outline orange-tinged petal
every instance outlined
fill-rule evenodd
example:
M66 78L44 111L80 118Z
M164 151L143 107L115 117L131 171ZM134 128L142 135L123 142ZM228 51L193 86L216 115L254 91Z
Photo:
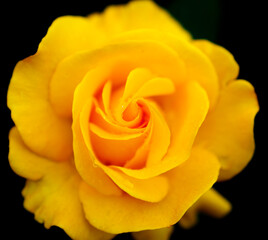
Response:
M222 88L229 82L236 79L238 75L239 71L239 66L235 60L232 54L222 47L206 40L194 40L192 43L196 46L208 56L212 63L217 73L219 81L220 87L221 88Z
M213 183L217 180L220 165L214 155L202 149L195 149L192 152L191 157L182 165L168 172L164 176L168 178L170 189L165 198L161 201L156 203L152 203L136 199L126 194L119 197L115 196L104 196L83 182L80 187L80 196L86 216L90 223L97 228L107 232L116 233L135 231L141 231L147 229L155 229L167 227L176 223L183 215L188 208L205 192L210 189Z
M52 95L51 100L57 112L65 116L71 116L71 113L74 90L88 72L94 68L101 68L98 74L110 79L105 79L106 81L110 80L114 87L124 84L130 71L137 67L144 67L157 74L171 79L172 81L174 80L183 79L184 69L183 63L178 58L176 53L169 47L161 43L147 41L142 42L130 42L110 45L94 51L86 51L77 53L64 59L58 66L51 81L52 86L54 81L57 86L54 92L55 98L61 98L54 101ZM105 81L99 82L100 77L96 76L94 80L92 76L91 84L97 85L98 82L101 87L101 85ZM165 64L163 64L163 59L165 59ZM65 92L61 90L65 88Z
M14 172L15 172L19 175L25 178L33 180L37 180L41 178L55 163L43 157L37 155L27 148L24 143L16 127L13 127L10 132L9 137L10 144L9 147L9 161L10 165Z
M196 141L195 145L201 145L216 154L221 163L221 170L219 180L225 180L229 179L241 171L245 167L252 157L255 148L253 132L254 122L254 118L259 109L258 103L254 89L250 83L244 80L237 80L229 83L222 91L215 109L208 115L199 132Z
M159 176L149 179L144 180L140 180L132 178L117 170L103 164L103 161L106 165L105 159L98 159L98 152L94 151L98 146L98 142L94 142L94 139L90 139L89 132L88 122L90 110L90 100L87 104L86 102L82 110L80 118L80 125L83 138L88 151L88 156L87 164L89 164L90 159L92 164L94 164L102 169L107 175L102 177L105 179L94 180L90 179L88 180L91 186L98 187L91 182L97 181L101 181L105 185L100 187L104 188L105 194L121 194L120 190L114 189L115 187L111 181L108 177L109 176L117 186L119 186L122 190L135 197L146 201L155 202L160 201L166 194L168 190L168 184L165 178ZM120 160L124 162L126 159L126 154L129 154L130 151L136 151L137 147L134 146L131 150L132 143L126 141L132 139L124 139L119 146L118 143L115 139L109 142L106 146L103 141L100 145L98 150L106 153L107 158L113 156L108 164L121 164ZM85 159L81 158L76 158L79 155L75 155L75 161L79 172L85 179L92 178L92 174L90 174L88 169L82 169L82 167L87 167L91 168L93 167L85 165ZM124 153L124 148L130 143L130 147L126 153ZM111 135L111 133L108 137L108 133L105 133L107 140ZM126 138L130 138L131 136L126 135ZM113 185L108 188L108 184ZM140 132L138 135L143 136ZM110 149L110 145L114 147ZM106 155L102 155L101 157L105 157ZM80 154L78 147L78 154ZM115 138L115 135L111 137ZM121 138L118 135L117 138ZM120 156L123 156L121 160ZM82 143L78 143L77 145ZM97 171L96 166L95 169ZM118 156L114 155L117 154Z
M158 176L148 179L141 179L143 180L133 178L126 175L120 171L111 167L103 165L102 167L103 169L112 180L124 191L131 196L138 199L149 202L158 202L162 200L167 194L169 189L169 184L167 179L163 176Z
M131 134L113 134L106 131L93 124L90 124L90 132L88 131L84 134L90 134L90 140L94 151L97 158L102 162L107 165L111 165L124 166L125 162L134 156L136 151L142 144L147 135L146 132L143 132Z
M111 133L118 134L131 134L144 131L144 128L128 128L130 127L120 125L104 113L102 109L100 108L96 102L97 101L94 101L95 105L97 105L93 111L90 119L90 122L96 124L107 131Z
M104 86L103 88L102 95L102 101L104 108L105 113L109 116L111 117L110 100L111 98L112 84L109 80Z
M159 175L181 164L189 157L195 137L206 116L209 106L207 95L203 88L196 82L190 82L183 84L177 89L176 93L163 98L156 99L162 109L171 134L170 145L166 155L162 161L148 168L136 169L131 169L116 167L128 175L140 179L144 179Z
M175 35L183 39L187 40L191 40L191 35L165 10L161 8L152 1L130 1L127 5L111 6L107 7L104 12L100 14L96 13L89 16L89 20L105 32L107 37L108 38L120 33L137 29L154 29Z
M184 228L188 229L192 227L197 223L198 219L198 214L201 213L205 213L213 217L217 218L221 218L223 217L230 212L232 207L229 201L227 200L222 196L215 190L211 189L208 191L198 199L196 203L190 208L189 208L185 214L179 222L180 226Z
M190 42L185 41L182 39L173 35L167 34L166 33L150 29L139 29L137 30L123 33L115 37L112 42L116 43L134 41L147 41L149 40L163 43L171 48L178 54L178 58L184 63L185 67L185 74L183 78L170 78L174 81L175 85L181 84L182 79L186 80L191 80L196 81L206 90L210 103L211 108L216 102L218 97L219 87L219 82L217 74L215 69L208 56ZM168 77L167 75L163 77Z
M11 110L11 116L25 144L33 151L38 154L54 160L66 160L70 158L72 154L72 141L71 122L68 120L59 118L55 113L48 99L48 88L49 80L54 69L53 65L49 64L47 59L42 54L39 53L26 59L18 63L15 68L13 74L9 87L7 100L8 106Z
M164 117L163 113L157 105L152 102L149 102L148 100L146 101L151 113L152 129L150 145L148 150L148 154L146 162L146 167L150 168L152 166L157 164L162 161L164 157L168 150L170 143L171 135L168 124L167 123Z
M62 228L71 238L83 240L86 239L112 239L114 235L103 232L91 226L85 218L78 193L79 185L81 180L72 166L67 163L55 163L53 167L40 180L36 181L28 180L22 193L25 199L24 202L24 207L35 215L35 219L39 222L44 224L47 229L54 225Z
M74 159L77 170L83 179L90 185L97 189L103 194L107 195L112 194L121 195L122 191L117 187L101 168L100 168L95 164L96 160L96 157L92 149L87 147L86 142L88 145L89 139L89 134L84 133L84 137L81 128L88 129L88 120L90 116L91 100L89 99L84 105L82 120L80 118L80 114L74 119L73 126L73 130L74 140L73 144L74 152ZM81 100L82 94L78 94L75 100L74 105L78 105L83 98ZM83 138L87 136L86 140Z
M133 232L132 235L135 240L169 240L174 228L173 226L165 228L164 228L152 230L147 230L139 232Z

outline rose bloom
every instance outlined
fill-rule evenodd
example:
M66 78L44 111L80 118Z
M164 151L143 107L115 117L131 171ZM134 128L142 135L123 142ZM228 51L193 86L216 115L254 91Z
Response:
M135 239L168 239L172 231L172 225L178 223L187 229L195 223L198 212L204 212L220 218L230 211L231 204L212 188L214 182L227 180L239 173L251 159L254 151L254 138L253 134L254 118L258 110L258 102L252 85L244 80L236 80L240 68L228 50L206 40L193 40L190 34L164 10L151 1L132 1L126 5L110 6L102 13L91 14L87 17L69 16L60 17L54 21L39 46L36 54L21 61L15 67L8 91L8 103L15 126L10 132L10 148L9 159L12 169L19 175L27 179L23 194L25 208L34 214L36 220L48 228L53 225L60 227L73 239L112 239L117 233L132 232Z

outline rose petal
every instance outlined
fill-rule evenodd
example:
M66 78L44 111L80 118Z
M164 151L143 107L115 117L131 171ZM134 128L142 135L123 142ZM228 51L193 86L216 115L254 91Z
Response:
M106 185L100 186L106 194L120 194L120 191L114 189L114 185L112 190L108 189L108 182L111 186L108 176L112 179L114 183L122 189L122 190L135 197L146 201L155 202L159 201L166 195L168 188L168 184L165 178L161 177L155 177L150 179L142 180L135 179L128 176L108 166L104 165L102 160L97 158L98 154L92 149L96 148L97 142L93 148L94 141L89 139L88 126L88 122L90 110L90 101L85 104L82 110L80 118L80 125L82 133L83 139L86 145L88 150L88 154L83 159L79 155L75 155L75 160L77 168L80 173L89 182L91 186L98 187L94 184L96 180L89 179L94 175L89 172L92 167L85 164L90 164L90 160L92 159L91 165L94 164L101 169L108 175L106 176L95 176L98 177L103 177L102 181ZM122 146L118 145L116 149L110 148L108 144L107 146L102 142L99 150L104 149L108 157L115 157L115 159L110 159L116 164L121 158L113 154L117 154L120 156L124 154ZM118 142L114 140L108 143L115 147ZM130 148L129 151L132 151L131 146L133 145L128 142L125 144L130 144ZM126 135L126 138L130 138L132 135ZM122 161L126 161L125 156L123 156ZM121 145L125 143L127 139L122 139L124 140ZM80 153L78 146L75 145L78 150L78 154ZM133 148L135 152L137 148ZM93 170L97 171L97 167ZM87 162L84 162L87 157ZM86 168L89 167L89 170ZM129 154L128 152L125 154ZM151 186L158 186L154 187Z
M48 100L48 88L49 80L54 69L52 64L47 64L48 61L46 57L39 53L18 63L15 68L13 74L9 87L7 99L8 106L11 110L11 116L24 142L31 150L40 155L58 161L68 160L72 154L72 142L71 123L69 120L58 118Z
M189 157L195 137L201 125L204 120L208 110L208 98L203 88L196 82L190 82L192 81L182 84L175 94L162 98L157 101L165 114L165 120L168 124L171 135L170 145L166 155L162 161L148 168L136 169L130 169L113 166L128 175L140 179L144 179L159 175L179 165Z
M218 218L219 218L223 217L230 212L232 207L229 201L227 200L222 196L215 190L214 189L210 189L210 190L200 197L194 205L189 208L185 214L179 222L180 226L184 228L188 229L192 227L196 224L198 220L198 216L199 212L205 213L213 217Z
M136 67L144 67L162 76L172 79L183 79L182 75L184 74L183 63L177 58L176 54L173 50L161 43L149 42L132 42L119 44L109 45L98 50L94 51L90 51L80 52L65 59L59 64L50 83L56 82L57 86L54 91L55 93L55 102L51 96L51 100L57 112L66 116L71 116L72 103L73 99L73 94L76 87L85 76L88 71L101 65L102 70L100 74L104 71L103 75L105 74L113 84L115 87L125 83L127 76L132 69ZM163 59L165 59L165 64L163 64ZM61 91L61 89L65 89L65 91Z
M206 91L210 102L210 106L212 106L216 103L218 95L219 89L219 82L216 71L210 60L208 56L202 52L199 48L195 46L190 42L185 41L182 39L171 34L167 34L160 31L149 29L139 29L133 31L122 33L114 38L111 42L116 43L134 41L140 41L149 40L163 43L171 48L178 54L178 58L184 63L186 71L184 78L184 80L190 80L197 81ZM181 83L182 78L171 78L176 85ZM163 75L164 77L168 77L167 75Z
M155 76L147 69L145 68L136 68L129 73L125 86L124 91L122 98L122 102L125 102L130 98L140 89L143 84Z
M168 150L170 143L171 135L168 124L167 123L164 117L163 112L161 112L159 107L155 104L151 102L145 100L151 112L152 130L152 134L146 162L146 167L150 168L152 166L157 164L162 161L164 157Z
M131 134L113 134L106 131L100 128L94 124L90 124L90 132L88 131L84 134L90 134L90 139L92 146L97 158L102 162L107 165L111 165L122 166L126 163L126 161L130 159L134 156L136 151L143 143L147 135L147 131L143 132Z
M63 228L66 233L73 239L112 239L114 235L103 232L91 226L84 217L84 213L78 195L78 191L81 180L73 168L67 163L63 163L59 164L54 164L53 169L52 167L40 181L34 181L28 180L22 193L25 199L24 202L24 207L35 215L35 219L39 222L44 224L47 229L54 225Z
M73 145L74 151L74 159L77 170L82 178L90 185L97 189L103 194L108 195L112 194L121 195L122 192L104 172L104 171L95 164L96 158L92 148L90 150L86 144L89 140L89 134L85 135L87 136L86 142L82 134L81 121L85 129L88 128L88 120L90 116L90 111L92 102L89 98L86 103L83 103L84 109L83 114L85 114L84 118L84 122L80 120L80 117L76 117L74 120L73 127L74 141ZM80 106L80 101L84 100L82 95L79 94L75 99L74 105Z
M104 12L100 14L97 13L89 15L88 19L97 26L104 32L105 32L108 38L117 34L128 31L136 29L155 29L163 32L170 33L176 35L181 38L187 40L191 40L191 35L165 10L161 8L156 4L152 1L130 1L127 5L111 6L107 7Z
M199 132L195 144L197 145L201 145L214 153L218 156L221 163L221 170L219 180L226 180L232 177L241 171L245 167L252 157L255 148L253 132L254 118L259 109L257 99L253 87L249 82L242 80L238 80L229 83L222 91L218 103L213 111L208 115Z
M191 157L182 165L165 174L169 181L170 188L166 196L162 201L155 203L150 203L136 199L126 194L119 197L115 196L104 196L83 182L80 187L80 198L82 202L86 217L91 224L97 228L107 232L116 233L135 231L141 231L147 229L154 229L163 228L174 224L182 217L184 213L202 194L208 190L217 179L219 168L218 160L210 153L202 149L194 149L192 153Z
M25 178L33 180L37 180L44 176L48 170L49 169L53 166L54 166L54 162L42 157L35 154L29 149L25 145L16 127L13 127L10 132L9 137L10 144L9 147L9 162L12 169L15 172L19 175Z
M172 226L170 227L164 228L152 230L147 230L139 232L133 232L132 235L135 240L169 240L172 233L174 229L174 227Z
M239 66L236 62L232 54L222 47L206 40L194 40L193 43L196 46L208 56L212 63L213 64L218 76L220 87L221 88L223 88L229 81L234 80L237 78L239 71Z

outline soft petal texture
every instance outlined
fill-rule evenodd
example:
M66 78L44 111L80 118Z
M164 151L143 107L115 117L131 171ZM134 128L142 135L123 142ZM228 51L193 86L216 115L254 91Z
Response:
M113 134L106 131L93 124L90 124L90 131L91 143L94 151L96 155L101 161L107 165L111 165L124 166L127 160L131 159L135 154L136 150L142 145L147 134L145 132L130 134ZM102 150L105 149L105 151Z
M217 73L219 81L220 88L222 88L226 86L227 83L231 81L236 79L238 75L239 71L239 66L235 60L232 54L222 47L206 40L194 40L193 43L196 46L208 56L212 63Z
M99 161L94 151L93 152L92 142L89 138L89 125L88 121L90 114L91 104L89 99L88 104L85 104L81 112L80 121L80 126L74 123L74 127L76 128L75 137L74 147L75 147L76 166L82 177L92 186L99 190L98 191L105 192L105 194L120 194L120 190L114 186L113 182L120 187L124 191L136 198L151 202L157 202L161 200L166 196L168 189L168 182L164 177L158 176L150 179L142 180L137 179L129 177L121 172L116 170L109 166L104 165L101 161ZM80 137L84 137L78 143L76 137L79 137L79 130L81 133ZM83 150L83 146L82 142L84 141L86 149ZM95 172L90 174L89 171ZM107 175L103 175L105 171ZM80 94L77 98L81 97ZM97 166L95 168L93 164ZM94 174L94 178L91 176ZM81 150L86 152L81 152Z
M89 150L89 149L85 142L80 125L80 118L76 118L73 123L74 135L74 142L73 146L74 150L74 156L76 168L81 177L89 184L95 188L103 194L108 195L112 194L121 195L122 192L112 181L104 172L101 168L97 167L95 163L94 164L95 159L94 152ZM88 124L89 112L91 108L91 102L92 101L88 100L88 104L85 104L85 107L88 107L87 111L88 115L84 120L85 124L87 124ZM75 98L76 100L74 104L79 104L80 99L79 98L83 96L79 94L79 97ZM86 125L85 128L88 126Z
M35 219L39 222L44 224L47 229L54 225L58 226L64 229L67 234L74 239L79 239L83 240L90 239L112 239L114 235L102 232L96 229L89 224L85 218L81 203L78 197L78 189L81 179L74 170L68 163L59 163L54 166L42 179L35 181L28 180L22 193L24 197L24 207L35 215Z
M192 44L176 36L168 34L158 31L150 29L139 29L137 30L123 33L115 37L111 42L115 43L127 41L145 41L152 40L150 41L160 42L165 44L171 48L177 53L178 57L183 63L185 67L185 71L184 80L188 80L197 81L206 91L210 102L210 106L212 106L216 103L218 95L219 89L219 82L216 71L212 63L207 55L197 47ZM181 83L183 79L174 77L170 79L172 79L176 85Z
M54 162L35 154L29 149L25 145L16 127L13 127L10 132L9 137L10 144L9 147L10 151L9 152L9 161L10 165L14 172L15 172L22 177L33 180L37 180L44 176L47 171L54 166Z
M188 32L165 10L156 5L153 1L147 0L149 1L130 1L128 4L119 6L110 6L101 14L96 13L89 15L89 21L93 23L103 31L109 37L120 33L137 29L153 29L172 34L186 40L190 40L192 35Z
M18 63L15 68L13 74L9 87L8 94L8 106L11 110L11 115L14 122L19 131L24 142L31 150L43 156L56 160L66 160L71 157L72 151L72 141L71 122L68 120L60 119L54 112L48 100L48 84L53 67L49 64L47 64L47 59L41 54L37 54Z
M177 166L186 160L187 160L190 154L194 140L200 126L203 122L206 116L209 106L207 95L203 88L196 82L187 82L179 87L176 93L166 98L162 98L157 101L165 114L165 120L169 127L171 134L170 144L167 153L162 161L147 168L137 169L130 169L113 166L113 168L116 168L128 175L140 179L146 179L163 173Z
M28 179L25 187L23 191L23 195L25 199L24 204L25 208L34 214L37 221L44 223L47 228L53 225L63 228L72 238L80 240L92 239L112 239L113 235L104 233L94 228L85 220L83 211L78 195L78 188L81 180L73 167L68 163L57 163L41 157L35 154L25 146L16 128L13 128L10 133L10 149L9 160L13 170L19 175Z
M104 35L85 18L81 17L66 16L58 18L54 21L39 46L36 54L18 63L13 73L8 92L8 105L11 110L12 118L16 125L24 141L32 150L41 155L57 160L65 160L69 158L71 154L72 144L70 121L61 119L54 113L54 109L51 105L51 99L50 95L54 93L54 87L50 85L50 81L56 68L58 63L65 57L78 51L93 49L100 45ZM63 88L55 90L56 99L59 99L65 88L65 84Z
M194 205L190 207L182 218L179 222L179 225L183 227L184 228L188 229L192 227L197 223L198 219L198 214L201 213L205 213L213 217L217 218L221 218L223 217L230 212L232 207L228 200L227 200L222 196L215 190L214 189L210 189L210 190L200 197Z
M126 194L119 196L104 196L83 182L80 187L80 198L82 202L86 217L91 224L97 228L104 231L114 233L119 233L133 231L140 231L146 229L155 229L167 227L176 223L183 215L188 208L205 192L210 189L213 183L217 180L219 168L219 164L214 155L202 149L194 149L190 158L185 163L174 169L164 174L164 176L168 177L170 185L170 189L166 197L161 201L157 203L150 203L133 198Z
M253 132L254 118L259 109L258 103L254 89L249 82L242 80L237 80L229 83L221 92L218 103L214 110L210 112L198 133L196 141L196 145L200 145L204 147L217 155L221 163L221 170L219 180L225 180L229 179L240 172L245 167L252 157L255 148Z
M55 82L55 96L60 97L62 100L51 99L55 107L65 116L71 116L72 110L72 104L74 91L77 86L85 76L88 71L101 66L101 74L106 75L115 86L122 85L126 80L128 74L134 67L145 67L161 76L172 79L174 81L182 81L184 78L184 66L181 60L177 56L176 52L172 49L160 42L145 41L143 42L128 42L108 45L100 49L93 51L78 52L63 60L58 66L51 82ZM163 64L163 59L165 59L165 64ZM61 95L57 93L61 91ZM61 89L66 89L62 92ZM97 83L101 86L100 82Z
M135 240L169 240L174 228L173 226L165 228L164 228L152 230L147 230L139 232L133 232L132 235L133 236Z

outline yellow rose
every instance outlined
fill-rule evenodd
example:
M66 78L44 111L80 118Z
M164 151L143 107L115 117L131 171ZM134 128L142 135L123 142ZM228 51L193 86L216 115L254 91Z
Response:
M112 239L117 233L134 232L135 239L167 239L172 230L171 226L180 220L182 226L188 227L194 224L197 211L205 211L217 217L225 215L231 208L230 203L210 188L216 181L230 179L244 168L250 160L254 151L253 125L258 103L252 84L244 80L236 80L239 68L232 55L225 49L205 40L193 40L188 32L166 12L151 1L133 1L126 5L110 6L101 14L96 13L86 17L63 16L55 20L40 44L36 54L19 62L15 68L8 91L8 103L15 126L10 133L10 148L9 159L12 169L19 175L27 179L23 192L25 208L35 214L35 219L48 228L53 225L61 227L72 239Z

